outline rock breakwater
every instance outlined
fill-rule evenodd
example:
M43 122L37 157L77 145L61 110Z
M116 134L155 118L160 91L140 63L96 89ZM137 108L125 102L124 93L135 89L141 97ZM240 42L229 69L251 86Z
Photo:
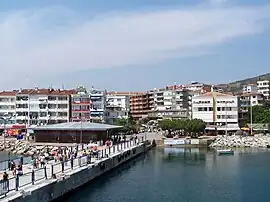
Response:
M22 155L29 156L42 154L47 153L52 154L55 150L59 149L59 147L44 145L45 146L40 146L34 145L27 141L9 140L5 142L5 146L3 142L0 143L0 151L10 152L11 153L17 155ZM61 149L65 149L67 147L61 147Z
M266 148L270 146L270 135L263 135L247 136L243 137L235 135L231 136L218 136L215 141L210 144L210 147L262 147Z

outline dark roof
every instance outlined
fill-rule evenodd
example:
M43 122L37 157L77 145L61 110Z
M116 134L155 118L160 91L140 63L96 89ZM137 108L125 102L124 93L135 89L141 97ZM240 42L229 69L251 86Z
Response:
M90 131L105 131L111 129L122 128L122 126L111 125L107 124L96 123L86 122L66 122L68 123L53 124L44 126L40 126L32 128L31 129L35 131L40 130L76 130L81 131L79 130Z

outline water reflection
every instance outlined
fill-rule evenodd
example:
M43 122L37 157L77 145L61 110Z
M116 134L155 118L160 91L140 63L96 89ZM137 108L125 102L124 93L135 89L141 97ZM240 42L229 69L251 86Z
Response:
M179 162L183 162L184 164L191 165L201 165L205 163L206 161L206 157L207 149L205 148L177 148L167 147L169 148L164 148L163 153L163 160L167 163L172 162L170 163Z

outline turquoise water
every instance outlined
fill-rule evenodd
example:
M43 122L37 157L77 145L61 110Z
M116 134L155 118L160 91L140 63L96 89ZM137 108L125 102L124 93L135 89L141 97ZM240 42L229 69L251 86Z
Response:
M179 148L171 149L163 149L159 148L151 151L145 155L131 162L122 166L110 173L93 181L86 186L76 191L65 200L69 202L99 202L160 202L198 202L202 201L225 202L266 202L270 201L269 197L270 189L270 153L266 150L252 150L250 149L237 151L234 156L217 156L212 150L198 149L183 149Z

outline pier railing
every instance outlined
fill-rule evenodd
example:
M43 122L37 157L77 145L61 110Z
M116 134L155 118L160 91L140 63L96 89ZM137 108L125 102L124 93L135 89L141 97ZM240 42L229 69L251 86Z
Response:
M57 175L65 172L66 171L85 166L93 163L98 160L108 157L113 154L120 152L128 148L135 146L144 141L144 137L139 138L131 140L116 144L98 151L96 154L87 155L83 156L79 156L75 158L71 158L70 160L66 161L56 162L53 160L49 161L45 166L37 169L32 169L32 171L24 173L11 177L7 180L0 180L0 197L6 196L8 192L16 190L17 191L24 187L28 185L33 185L39 181L49 179L55 179ZM32 167L29 163L27 166Z

